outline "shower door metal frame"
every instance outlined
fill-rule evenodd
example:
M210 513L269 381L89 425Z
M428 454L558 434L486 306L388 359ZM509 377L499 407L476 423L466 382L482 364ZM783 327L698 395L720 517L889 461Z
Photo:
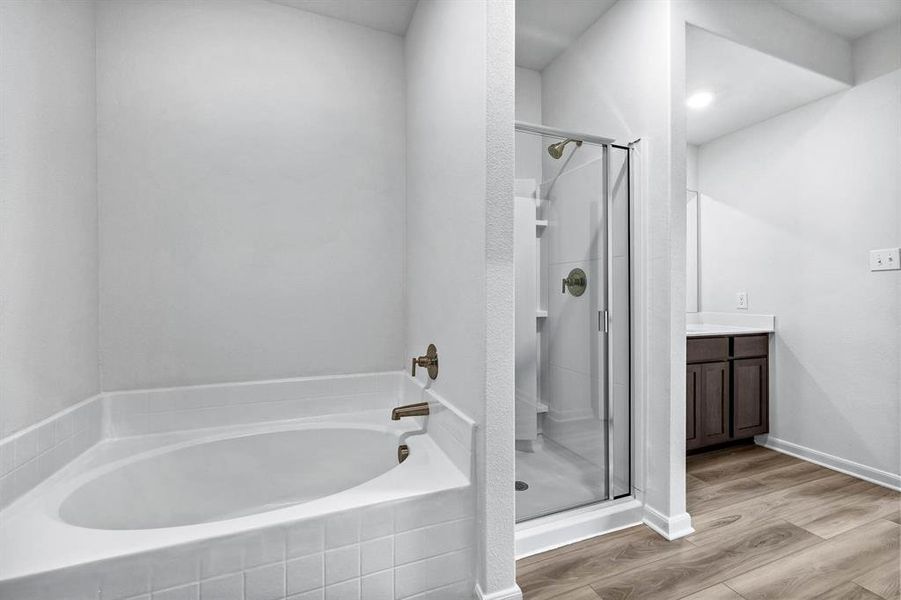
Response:
M632 295L631 242L632 214L632 162L633 154L631 145L624 146L611 143L604 146L605 172L605 210L607 241L607 299L606 349L607 367L605 375L607 391L607 441L608 445L607 462L607 501L633 496L633 464L632 431L633 425L632 402L632 328L631 317ZM614 353L612 351L610 317L615 318L613 294L614 253L613 244L614 235L613 212L613 195L610 183L611 163L610 157L611 147L626 151L625 169L627 174L626 191L627 215L626 242L628 266L627 273L627 304L629 320L626 349L629 369L628 406L629 423L625 431L628 437L628 465L627 492L618 496L614 494L613 486L614 460L613 444L615 428L613 420L614 395L613 366Z
M604 189L607 249L604 324L603 328L606 360L605 383L607 395L605 406L607 425L606 445L607 465L605 476L606 482L606 499L575 506L553 513L520 521L527 523L586 508L633 496L633 442L632 371L632 323L627 329L627 358L629 366L628 407L629 422L626 431L628 438L628 492L615 497L613 491L613 480L614 458L613 445L615 426L612 419L614 396L612 337L611 318L615 318L613 311L613 221L611 217L613 208L613 197L610 184L610 158L611 148L627 151L626 160L627 182L626 188L627 208L626 248L629 262L628 275L628 308L632 306L631 255L633 146L616 145L614 139L515 120L514 128L518 131L563 139L570 138L600 146L603 150ZM631 322L631 309L628 316ZM599 329L601 317L599 310Z
M610 138L572 131L521 121L514 121L515 130L554 137L559 137L563 139L570 138L603 146L607 146L613 144L615 140Z
M612 331L609 320L613 317L613 221L612 214L613 202L611 190L611 150L610 145L605 145L603 149L604 157L604 188L605 208L604 217L606 221L606 266L607 272L605 290L606 297L605 306L605 356L607 364L605 371L605 385L607 393L606 410L606 416L607 432L606 436L607 450L606 488L607 500L613 499L613 471L614 467L613 454L614 425L613 420L613 403L614 395L613 372Z

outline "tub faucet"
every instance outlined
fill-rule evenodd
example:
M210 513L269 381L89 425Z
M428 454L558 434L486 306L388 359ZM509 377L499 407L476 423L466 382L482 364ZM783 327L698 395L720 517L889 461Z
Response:
M393 408L391 415L391 420L399 420L403 417L420 416L425 416L429 415L429 406L428 402L422 402L418 403L412 404Z

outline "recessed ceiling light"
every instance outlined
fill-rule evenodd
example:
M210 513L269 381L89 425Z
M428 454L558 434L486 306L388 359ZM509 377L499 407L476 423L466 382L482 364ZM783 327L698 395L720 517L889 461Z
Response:
M686 99L686 104L689 108L696 109L700 109L705 108L713 102L714 98L714 93L707 91L700 91L693 94Z

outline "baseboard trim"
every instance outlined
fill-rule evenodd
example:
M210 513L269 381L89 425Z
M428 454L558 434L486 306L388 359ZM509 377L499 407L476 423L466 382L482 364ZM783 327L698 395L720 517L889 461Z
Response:
M759 445L863 480L901 492L901 475L895 474L858 463L767 435L755 436L755 442Z
M643 521L645 525L652 529L668 540L670 541L684 537L694 532L691 522L691 516L686 512L670 517L666 516L660 512L645 504Z
M529 556L640 524L642 520L642 504L636 499L630 497L564 512L524 522L516 526L515 545L516 560Z
M523 597L520 589L517 585L492 593L486 593L482 591L480 586L477 582L475 590L477 600L522 600Z

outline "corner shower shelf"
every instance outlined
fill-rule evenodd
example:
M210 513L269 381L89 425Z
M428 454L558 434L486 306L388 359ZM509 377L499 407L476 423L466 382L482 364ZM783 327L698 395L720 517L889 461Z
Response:
M540 236L548 225L548 221L546 220L538 219L540 220L536 220L536 234Z
M547 318L548 314L547 310L543 310L539 309L536 312L536 316L538 319Z
M549 409L548 405L541 402L537 402L536 407L536 412L539 414L543 413L547 413Z

